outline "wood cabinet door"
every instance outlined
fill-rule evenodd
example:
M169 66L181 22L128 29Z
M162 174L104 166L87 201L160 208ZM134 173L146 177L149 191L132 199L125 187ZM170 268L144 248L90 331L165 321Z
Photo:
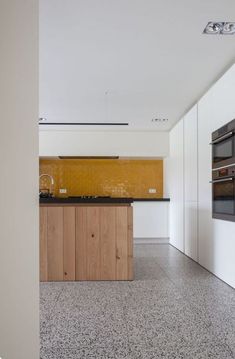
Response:
M63 207L47 207L47 263L48 281L63 281L64 274L63 267Z
M101 280L115 280L116 278L116 207L100 207L100 270Z
M75 207L40 207L40 281L71 281L75 280Z
M101 280L100 271L100 207L87 207L87 235L86 239L87 243L86 245L87 253L86 252L87 258L87 280Z
M128 252L128 274L127 278L128 280L132 280L134 279L133 260L133 208L131 205L127 210L127 217L128 227L128 231L127 235L128 235L127 241L128 239L128 244L127 248Z
M63 273L63 279L66 281L74 281L75 279L75 207L64 207L63 210Z
M120 206L121 207L104 206L96 207L76 207L76 280L133 280L133 243L132 207Z
M130 207L117 207L116 210L116 280L133 280L133 209L130 205Z
M100 280L101 276L100 275L100 207L77 207L76 210L76 280Z
M76 276L76 280L87 280L87 208L85 207L77 207L75 212L76 216L76 254L75 258Z
M126 207L117 207L116 210L116 279L119 280L126 280L128 276L128 221L127 212L128 208Z
M47 207L40 207L40 281L47 281L48 279L47 266L48 262L47 257Z

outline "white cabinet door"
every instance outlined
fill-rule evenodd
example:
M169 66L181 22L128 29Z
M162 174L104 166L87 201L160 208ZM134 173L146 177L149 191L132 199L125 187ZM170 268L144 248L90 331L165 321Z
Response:
M197 210L197 202L191 202L187 201L186 203L185 201L185 231L184 235L185 239L185 254L192 258L193 260L197 261L198 259L198 226L197 215L198 217Z
M182 251L184 251L184 167L183 148L184 132L183 123L182 119L172 130L170 134L170 156L169 161L170 169L169 176L170 200L171 198L170 207L170 214L169 218L170 230L170 243L177 248Z
M133 224L134 238L168 238L168 214L169 202L163 202L139 201L133 203Z
M185 201L197 201L197 176L198 178L197 169L197 160L198 154L197 140L198 136L197 125L197 105L195 105L186 115L184 118L184 169L185 191Z
M197 104L184 116L184 203L184 222L185 254L197 261L198 257L198 221L197 210L198 188L198 131Z

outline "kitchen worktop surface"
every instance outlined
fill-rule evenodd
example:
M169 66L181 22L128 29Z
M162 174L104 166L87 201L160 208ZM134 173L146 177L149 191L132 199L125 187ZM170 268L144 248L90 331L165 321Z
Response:
M170 200L170 198L133 198L133 201L136 202L141 201L146 202L144 201L148 202L147 201L151 202L155 201L156 202L169 202Z
M89 203L94 204L92 203L103 204L128 204L133 203L133 198L121 198L101 197L94 197L90 198L78 197L72 197L62 198L56 197L52 197L50 198L40 198L40 204L85 204Z
M129 204L135 202L167 202L171 200L168 198L127 198L105 197L100 197L96 196L98 197L69 197L65 198L59 197L44 198L40 198L40 204L61 204L92 203L106 203L110 204L121 203L125 203Z

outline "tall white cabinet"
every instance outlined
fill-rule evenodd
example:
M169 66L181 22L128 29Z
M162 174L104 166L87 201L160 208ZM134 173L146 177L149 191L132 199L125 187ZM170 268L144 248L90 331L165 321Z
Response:
M177 248L182 251L184 251L184 155L184 148L183 144L184 140L184 123L182 119L173 129L170 134L170 156L168 160L167 166L169 173L166 174L169 180L168 187L170 190L170 202L169 225L170 243Z
M169 217L169 225L170 243L196 261L198 258L198 225L197 210L198 188L197 182L198 172L198 161L197 132L197 105L195 105L182 120L180 120L170 133L170 156L166 161L166 166L167 170L166 175L168 181L167 186L169 189L170 202Z
M211 187L210 181L211 179L211 147L209 144L211 141L211 133L235 118L235 103L234 99L235 79L235 64L223 76L208 92L198 103L198 130L199 156L198 160L199 176L198 186L199 190L198 196L199 220L199 263L223 280L235 288L235 223L218 219L213 219L211 214L212 212Z
M235 287L235 223L212 218L212 204L211 171L211 133L235 118L235 103L234 99L235 77L235 65L233 65L214 85L171 131L170 136L170 155L166 162L166 173L168 193L171 199L170 206L170 243L213 273L230 285Z
M198 260L198 213L197 215L198 187L198 132L197 105L195 105L187 114L184 118L184 244L185 254L187 255L196 261Z

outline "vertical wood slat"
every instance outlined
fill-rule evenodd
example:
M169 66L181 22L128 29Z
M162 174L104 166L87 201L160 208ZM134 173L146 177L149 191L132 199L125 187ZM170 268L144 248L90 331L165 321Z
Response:
M133 207L131 206L127 208L127 218L128 228L127 239L128 261L128 274L127 279L129 280L133 280L134 276L133 269Z
M76 280L87 280L87 208L83 207L76 207L76 256L75 263L76 269L75 267L76 273Z
M127 207L116 207L116 280L127 280L128 276L128 250L127 241L128 237L127 228Z
M64 207L63 210L63 279L66 281L74 281L75 279L75 207Z
M99 212L100 210L100 257L100 272L101 280L116 280L116 212L114 207L100 207Z
M47 264L48 272L48 281L63 281L63 207L48 207L47 211L48 223L47 229L48 233L47 240L47 250L48 266Z
M87 239L86 237L87 243L87 270L87 280L101 280L100 273L100 207L90 207L87 211Z
M47 207L41 207L40 210L40 281L46 281L48 280L47 269L47 262L48 264L47 257L47 224L48 226L47 219Z

